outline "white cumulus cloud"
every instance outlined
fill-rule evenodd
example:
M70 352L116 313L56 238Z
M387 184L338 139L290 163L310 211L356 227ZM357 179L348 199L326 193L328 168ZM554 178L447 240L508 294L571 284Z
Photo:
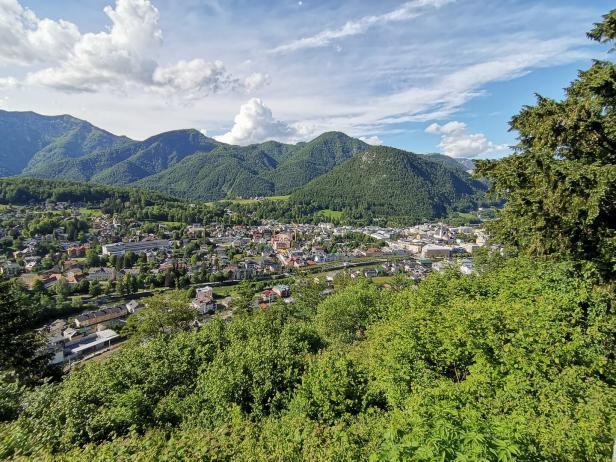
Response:
M214 138L221 142L237 145L246 145L271 140L275 140L285 142L294 142L302 138L305 133L301 129L274 118L271 109L266 106L260 98L252 98L246 103L241 105L239 113L234 117L234 124L230 131L220 136Z
M81 35L67 56L55 65L29 75L27 82L67 91L95 91L103 87L121 87L129 83L150 84L157 65L152 56L162 43L162 32L159 25L159 11L147 0L117 0L115 8L108 6L104 8L105 14L110 18L112 25L108 31Z
M39 19L32 10L22 7L17 0L0 0L0 62L5 63L27 64L32 63L43 63L64 58L79 39L81 35L76 25L63 20L55 21L48 19Z
M80 34L74 25L75 34L71 46L64 49L62 55L58 54L53 65L42 70L31 73L27 79L27 83L68 91L96 91L103 87L122 87L129 83L149 83L157 66L155 60L151 57L162 43L162 32L159 26L159 12L148 0L117 0L115 7L107 6L103 10L112 22L111 28L105 32ZM51 48L53 40L42 39L38 49L43 53ZM50 24L54 22L44 18L38 22L38 29L44 24ZM48 26L49 30L54 31L57 27Z
M163 35L160 25L159 11L150 0L116 0L115 6L105 6L104 12L111 22L111 27L102 32L81 34L76 25L63 20L39 19L34 12L21 6L17 0L0 0L0 62L10 62L31 66L42 63L48 67L28 73L25 83L70 92L95 92L105 89L124 91L130 87L190 99L230 90L243 89L241 81L231 76L221 61L211 62L197 58L164 65L157 62L157 56L163 44ZM254 74L246 79L245 85L255 89L267 81L263 74Z
M375 146L379 146L383 144L383 142L378 136L374 135L375 136L360 136L359 139L364 142L371 145Z
M434 123L429 126L425 129L426 133L433 134L442 136L439 145L445 155L456 158L472 158L485 155L504 152L508 151L509 147L503 144L496 144L488 140L486 136L482 133L468 133L466 124L458 121L452 121L442 125Z
M372 27L381 26L395 22L399 22L415 18L423 14L428 6L438 8L453 0L414 0L404 3L396 9L380 15L374 15L366 16L354 21L349 21L339 28L335 29L326 29L312 36L302 38L280 46L269 51L272 53L278 53L291 52L304 49L325 47L335 40L364 33Z
M452 121L442 125L434 123L429 126L425 129L425 132L431 134L450 134L464 131L466 128L466 124L456 121Z

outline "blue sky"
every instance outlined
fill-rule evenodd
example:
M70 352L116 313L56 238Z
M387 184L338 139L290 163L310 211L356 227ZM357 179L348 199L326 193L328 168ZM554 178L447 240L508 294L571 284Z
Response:
M340 130L376 144L382 143L418 152L440 152L459 157L495 157L505 155L516 136L508 131L507 121L525 104L533 103L535 93L558 98L579 69L588 68L591 58L606 58L605 48L586 40L585 33L611 6L609 1L509 0L312 1L186 0L0 0L0 109L31 110L46 114L70 113L113 132L141 139L162 131L180 128L196 128L227 143L246 144L272 139L289 142L311 139L323 131Z

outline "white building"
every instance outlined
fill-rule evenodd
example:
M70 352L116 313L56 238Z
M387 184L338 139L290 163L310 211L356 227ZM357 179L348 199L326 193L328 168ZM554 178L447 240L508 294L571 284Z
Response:
M171 249L172 245L171 241L167 240L145 240L147 241L133 242L124 242L102 245L102 255L112 255L123 256L126 252L141 253L154 250L167 250Z
M451 248L447 246L443 246L432 244L427 244L422 248L421 255L422 258L428 258L430 259L435 258L449 258L451 254Z

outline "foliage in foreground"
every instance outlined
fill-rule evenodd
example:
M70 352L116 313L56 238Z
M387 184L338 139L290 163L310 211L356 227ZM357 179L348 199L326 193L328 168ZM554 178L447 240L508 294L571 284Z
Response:
M616 317L613 293L579 277L568 263L539 263L520 258L495 263L482 276L434 275L416 288L383 289L377 297L370 284L352 284L297 316L291 307L281 306L237 317L228 323L213 321L198 332L161 333L145 343L135 344L103 362L87 364L60 382L20 393L6 386L1 391L4 400L12 400L21 411L18 419L4 423L0 444L1 456L48 457L69 460L151 460L155 459L276 460L608 460L616 427ZM348 317L349 301L366 312L358 323L328 323L338 315Z

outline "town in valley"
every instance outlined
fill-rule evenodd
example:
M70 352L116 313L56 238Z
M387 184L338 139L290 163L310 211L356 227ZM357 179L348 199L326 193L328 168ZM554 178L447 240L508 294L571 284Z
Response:
M70 366L119 347L124 343L123 327L129 317L148 303L148 296L169 290L185 290L189 295L189 304L194 313L194 328L198 327L215 315L227 319L233 315L235 294L238 287L247 288L252 295L251 304L255 309L266 309L273 302L293 303L294 284L299 280L322 284L324 292L335 285L337 278L364 278L386 288L396 277L415 283L431 272L452 269L463 274L473 274L473 255L487 243L487 236L482 227L483 222L493 216L493 209L481 209L466 216L468 224L454 225L441 220L405 227L353 226L323 222L316 224L283 223L267 220L255 225L232 225L218 222L185 224L179 222L143 221L107 214L78 203L48 202L43 204L19 206L5 205L0 212L0 270L4 278L15 278L30 292L48 304L38 330L45 334L52 364ZM227 209L225 214L234 215L234 211Z

